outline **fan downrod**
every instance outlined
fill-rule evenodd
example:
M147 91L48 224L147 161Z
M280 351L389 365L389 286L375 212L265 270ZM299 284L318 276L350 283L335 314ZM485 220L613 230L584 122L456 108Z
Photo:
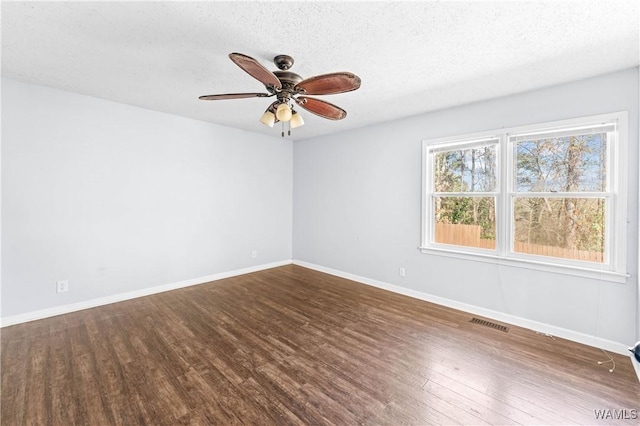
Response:
M278 55L274 57L274 62L278 69L285 71L290 69L293 65L294 64L294 60L291 56L287 55Z

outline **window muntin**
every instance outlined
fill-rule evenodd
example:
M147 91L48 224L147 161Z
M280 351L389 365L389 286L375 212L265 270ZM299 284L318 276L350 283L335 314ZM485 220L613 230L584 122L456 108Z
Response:
M433 250L448 254L481 254L483 259L501 258L541 265L555 265L585 270L610 271L621 276L625 275L626 225L626 165L619 157L625 160L627 113L605 115L483 133L467 137L424 141L424 161L425 195L423 205L423 227L422 248L424 252ZM472 150L481 151L489 145L495 155L493 171L485 162L474 174L469 166ZM439 168L443 163L453 166L451 170ZM447 184L442 184L444 176L449 179Z

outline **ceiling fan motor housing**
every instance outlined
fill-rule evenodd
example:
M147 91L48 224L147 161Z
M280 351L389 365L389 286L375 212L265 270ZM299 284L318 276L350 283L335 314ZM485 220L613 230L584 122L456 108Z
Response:
M281 91L277 93L277 98L284 103L288 103L297 92L293 88L304 79L301 76L288 70L293 66L294 60L290 55L279 55L274 58L274 62L279 70L272 73L280 80L282 87Z
M288 71L276 71L272 72L278 77L282 84L284 90L286 85L289 85L291 89L298 83L303 80L301 76L295 73Z

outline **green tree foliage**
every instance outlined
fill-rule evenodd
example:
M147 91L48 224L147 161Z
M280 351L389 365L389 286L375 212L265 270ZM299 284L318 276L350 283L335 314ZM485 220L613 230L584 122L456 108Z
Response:
M443 223L473 225L479 225L482 229L481 238L495 239L495 201L493 197L479 196L473 196L477 192L494 192L496 185L496 155L495 144L485 146L437 153L435 157L435 192L454 193L463 193L459 195L447 195L435 198L436 223Z
M514 224L515 240L525 243L580 250L604 252L606 214L604 197L580 197L581 192L602 192L606 190L606 134L601 133L569 136L533 138L514 143L515 165L514 177L517 195L514 202ZM496 239L496 207L494 197L480 193L496 192L497 178L496 144L439 152L434 155L435 223L477 225L482 229L481 238ZM563 193L572 193L566 196L556 196Z

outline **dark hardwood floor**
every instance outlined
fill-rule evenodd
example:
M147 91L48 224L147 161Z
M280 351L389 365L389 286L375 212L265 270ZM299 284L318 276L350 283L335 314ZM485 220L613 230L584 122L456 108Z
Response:
M613 354L617 367L613 374L595 361L607 358L601 350L511 326L504 332L469 322L472 315L291 265L1 329L1 393L2 425L27 425L326 424L350 425L369 424L638 424L634 416L640 408L640 387L628 357ZM609 410L607 420L597 420L594 410Z

